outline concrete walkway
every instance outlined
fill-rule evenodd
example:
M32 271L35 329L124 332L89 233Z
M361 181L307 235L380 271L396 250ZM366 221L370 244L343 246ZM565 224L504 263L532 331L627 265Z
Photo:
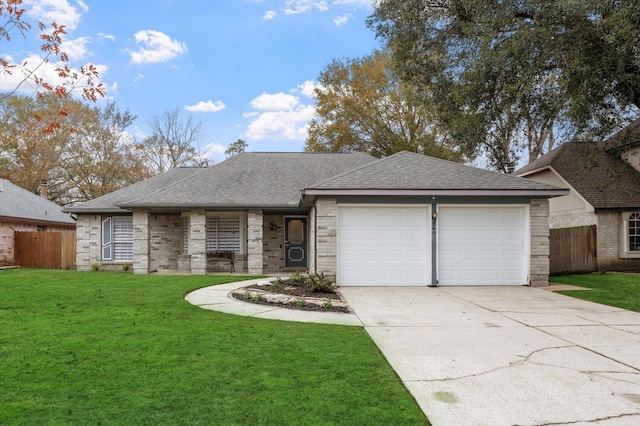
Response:
M575 299L537 288L519 287L359 288L353 287L340 290L377 345L434 425L640 425L640 314Z
M356 314L306 312L247 303L228 297L230 290L260 281L256 280L207 287L188 294L186 300L205 309L269 319L364 326L379 348L434 425L605 425L609 426L640 425L640 314L570 298L541 289L525 287L341 288L341 292Z

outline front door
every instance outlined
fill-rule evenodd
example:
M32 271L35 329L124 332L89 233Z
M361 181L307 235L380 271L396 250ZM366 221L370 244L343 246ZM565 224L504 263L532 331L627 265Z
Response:
M307 217L285 217L285 268L307 268Z

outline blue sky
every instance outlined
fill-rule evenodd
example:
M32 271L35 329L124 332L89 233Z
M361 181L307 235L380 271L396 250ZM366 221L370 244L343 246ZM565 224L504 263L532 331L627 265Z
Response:
M365 24L365 18L373 12L370 0L58 0L25 0L28 21L65 24L68 32L63 48L70 56L72 67L92 63L101 70L101 79L108 89L106 100L114 100L121 109L127 109L138 117L130 132L140 139L149 134L148 124L153 116L179 107L185 118L189 113L204 126L201 148L208 150L214 159L222 160L225 146L239 138L248 141L250 151L300 151L304 145L307 124L313 116L314 102L310 96L319 73L334 59L355 58L371 53L380 44ZM15 36L10 43L2 42L0 54L18 63L37 54L40 43L34 28L24 41ZM8 89L13 81L4 75L0 81L0 88Z

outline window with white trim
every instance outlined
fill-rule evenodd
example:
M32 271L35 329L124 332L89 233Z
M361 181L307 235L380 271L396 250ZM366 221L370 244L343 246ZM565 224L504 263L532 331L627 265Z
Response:
M231 251L237 254L241 254L241 219L240 215L213 215L207 216L206 227L206 251Z
M188 215L181 215L181 254L189 254L189 231L190 223Z
M640 252L640 212L634 212L629 214L627 221L627 251L632 252Z
M106 216L102 218L102 261L133 261L133 229L132 216Z

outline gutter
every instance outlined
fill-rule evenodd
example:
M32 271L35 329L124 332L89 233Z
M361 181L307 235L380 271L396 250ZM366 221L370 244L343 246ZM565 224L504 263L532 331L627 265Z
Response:
M439 189L435 190L421 189L414 190L408 189L394 190L396 189L308 189L303 191L303 196L317 196L321 195L328 196L347 196L351 195L362 196L461 196L513 196L536 197L550 198L570 194L568 189L557 188L559 189L534 189L526 190L522 189L490 190L468 189L455 190L449 189Z

